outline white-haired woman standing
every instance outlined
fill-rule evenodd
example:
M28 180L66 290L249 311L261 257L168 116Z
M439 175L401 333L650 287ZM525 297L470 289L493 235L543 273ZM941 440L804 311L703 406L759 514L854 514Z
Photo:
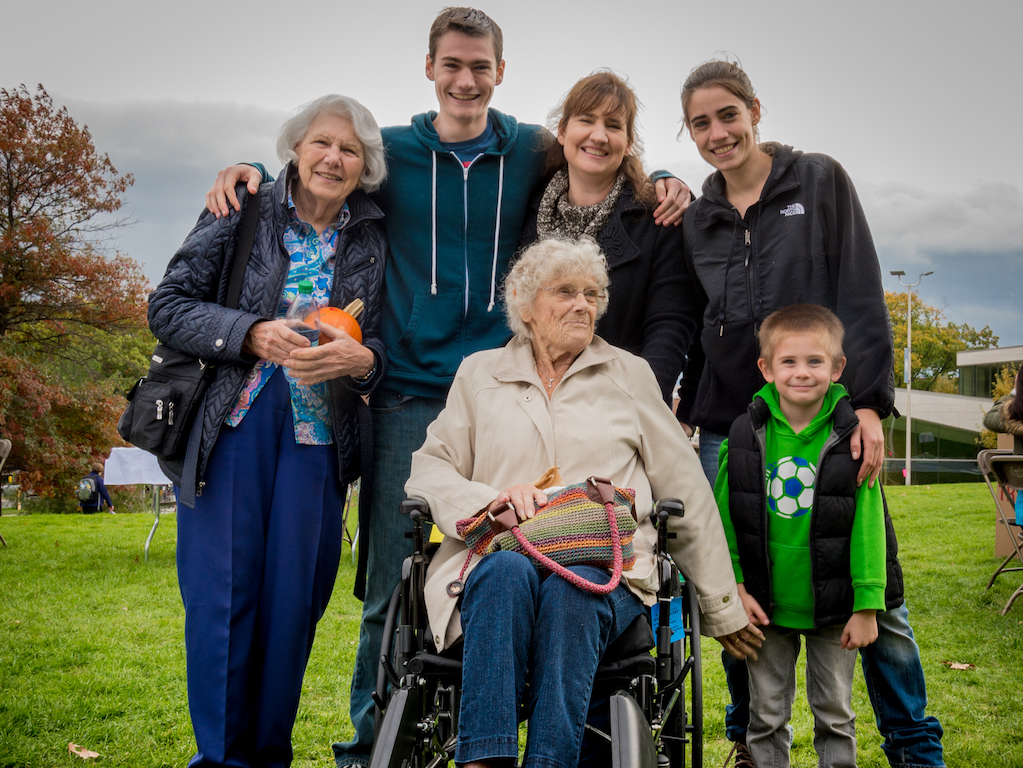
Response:
M381 133L372 115L354 99L330 94L304 106L281 129L277 146L286 170L261 189L258 224L237 309L222 307L242 213L218 219L206 211L172 260L149 305L150 329L163 342L217 366L183 458L161 463L178 492L178 574L184 604L189 706L198 749L191 766L280 766L292 761L291 734L315 627L329 600L340 556L342 503L345 485L360 474L360 412L366 407L361 399L381 377L386 358L379 337L380 295L386 246L381 213L365 193L379 187L386 175ZM342 307L357 298L364 302L361 343L341 330L322 328L332 341L313 346L284 320L300 281L309 280L321 302Z

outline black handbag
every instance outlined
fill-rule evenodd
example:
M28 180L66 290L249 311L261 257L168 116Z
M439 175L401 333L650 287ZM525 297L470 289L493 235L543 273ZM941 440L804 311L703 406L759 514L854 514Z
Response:
M215 375L215 366L192 355L178 351L161 342L155 347L147 375L139 379L127 394L128 405L117 424L117 431L124 440L165 460L174 459L184 454L191 428L206 389ZM233 262L225 307L237 308L243 278L251 250L259 212L259 190L247 200L240 227L239 238Z

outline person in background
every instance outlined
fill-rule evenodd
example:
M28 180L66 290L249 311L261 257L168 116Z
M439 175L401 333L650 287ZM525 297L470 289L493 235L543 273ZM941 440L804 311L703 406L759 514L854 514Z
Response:
M95 485L95 489L90 500L79 499L79 504L84 514L91 514L96 513L102 510L104 503L109 509L110 513L115 514L114 507L110 496L102 477L102 473L104 468L102 463L95 462L90 465L90 472L86 479L91 478Z
M992 431L1010 434L1014 437L1013 453L1017 455L1023 454L1023 367L1016 373L1014 387L1010 392L998 399L984 417L984 427ZM1015 504L1015 519L1016 525L1023 525L1023 493L1017 493Z
M438 109L413 116L410 124L383 129L390 178L372 197L385 214L389 250L385 270L382 336L388 356L388 371L371 398L374 447L372 482L362 484L359 515L360 547L354 593L364 604L350 699L350 713L355 732L352 740L334 745L337 766L368 764L374 736L374 693L385 614L404 558L411 553L411 522L398 511L413 452L423 444L427 428L440 412L460 361L474 352L503 345L510 337L498 305L498 288L519 243L531 191L541 177L543 127L522 123L488 105L504 77L503 34L498 24L480 9L449 6L436 17L430 29L424 72L435 88ZM226 215L231 207L239 209L234 186L241 180L252 190L263 180L262 168L240 165L222 171L207 195L207 207L216 215ZM677 224L689 200L689 189L675 178L658 181L655 221L668 227Z
M881 422L894 408L893 341L877 257L868 226L852 182L840 164L827 155L804 153L789 146L758 141L762 107L746 73L731 61L710 61L693 69L681 89L683 121L702 157L716 169L705 181L702 196L689 207L684 218L684 247L688 268L694 272L706 299L702 332L693 345L676 415L684 425L700 425L701 462L709 479L717 478L719 444L761 386L755 331L769 314L789 304L810 303L830 308L845 325L847 363L842 378L859 422L849 438L851 456L862 459L857 481L873 484L882 465L884 440ZM896 767L944 766L940 722L925 712L927 701L924 674L904 600L877 615L879 638L860 653L867 688L890 763ZM749 698L745 667L723 654L732 702L726 713L727 737L736 743L737 765L751 765L745 748ZM894 528L887 516L888 583L902 582Z

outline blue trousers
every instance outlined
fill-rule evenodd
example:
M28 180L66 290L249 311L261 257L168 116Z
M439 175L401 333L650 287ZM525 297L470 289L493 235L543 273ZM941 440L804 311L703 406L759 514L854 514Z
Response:
M455 763L518 757L518 715L523 708L530 723L523 768L575 768L578 762L595 673L605 650L645 609L641 601L621 585L606 596L583 591L554 574L543 579L525 555L500 550L485 557L468 576L460 613L464 635L462 693ZM590 566L575 566L569 569L595 583L606 583L610 577L606 571Z
M284 375L279 371L273 375L237 428L223 426L206 468L206 484L193 509L178 504L177 566L185 613L185 635L189 709L198 747L189 766L289 766L292 760L291 735L316 625L329 601L340 559L342 494L335 446L308 446L295 444L290 396Z
M405 557L411 555L411 540L404 535L412 530L411 521L399 512L399 505L404 496L404 485L410 474L411 456L425 441L427 428L444 407L444 401L440 399L406 397L386 392L377 392L372 398L374 445L373 495L367 530L360 530L359 546L368 548L365 596L354 672L351 683L350 716L356 733L352 741L333 744L336 763L340 766L368 764L374 736L374 707L371 694L375 689L384 622L390 597L400 578L401 565Z

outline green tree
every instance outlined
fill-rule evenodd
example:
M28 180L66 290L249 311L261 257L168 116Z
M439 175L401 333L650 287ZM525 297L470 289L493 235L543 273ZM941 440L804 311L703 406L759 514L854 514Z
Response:
M957 324L947 320L942 310L922 303L914 292L912 307L912 372L914 389L953 393L958 392L958 368L955 354L961 350L997 347L998 338L988 325L979 331L966 324ZM901 351L906 347L906 320L907 302L905 293L885 291L885 298L891 318L896 361L896 378L900 383L903 379Z
M106 246L112 231L126 222L112 217L122 206L122 196L133 181L131 174L120 176L107 155L97 152L87 127L79 126L64 107L57 109L41 84L32 95L24 85L12 90L0 89L0 433L13 441L11 465L23 470L24 485L44 495L67 494L90 459L103 455L119 441L114 426L124 401L116 393L143 368L144 354L135 355L144 341L150 343L145 316L148 285L136 261L119 253L108 255Z

